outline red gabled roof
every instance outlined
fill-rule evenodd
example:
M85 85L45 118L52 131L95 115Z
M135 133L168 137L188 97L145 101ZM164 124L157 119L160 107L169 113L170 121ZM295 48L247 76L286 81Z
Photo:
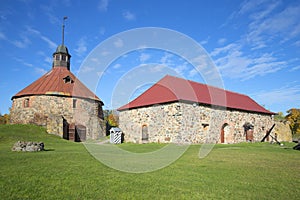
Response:
M274 113L267 110L261 106L248 96L241 94L229 91L219 88L175 77L167 75L135 99L127 104L123 106L118 109L120 111L128 109L143 107L158 104L180 101L187 101L210 105L226 107L226 108L235 109L253 112L263 113L272 115Z
M37 95L48 95L65 96L81 98L85 98L94 100L99 101L103 104L101 100L92 92L72 73L65 67L53 67L51 71L50 71L34 82L22 90L12 97L12 99L24 96ZM70 80L65 81L66 78Z

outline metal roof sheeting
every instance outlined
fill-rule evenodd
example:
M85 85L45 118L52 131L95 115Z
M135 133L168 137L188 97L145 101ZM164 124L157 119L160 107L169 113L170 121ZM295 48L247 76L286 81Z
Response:
M99 101L103 104L103 102L91 91L78 79L76 78L74 74L69 71L66 67L53 67L51 71L48 72L37 80L22 90L12 97L12 99L24 96L39 95L50 95L63 96L83 98ZM71 80L72 81L66 81L66 77Z
M136 108L172 102L181 101L186 101L209 105L225 107L230 109L234 109L252 112L263 113L273 115L274 113L267 110L261 106L248 96L241 94L229 91L219 88L184 79L172 76L167 75L135 99L127 104L123 106L118 109L119 111Z

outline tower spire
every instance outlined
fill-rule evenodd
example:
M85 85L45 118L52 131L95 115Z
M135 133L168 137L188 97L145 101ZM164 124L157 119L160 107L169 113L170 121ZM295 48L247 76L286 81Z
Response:
M65 16L63 17L62 30L62 45L64 45L64 34L65 24L65 20L69 17Z
M62 44L58 46L56 50L53 54L53 62L52 66L55 67L66 67L69 71L70 69L70 60L71 56L68 52L68 50L66 46L64 44L64 36L65 20L67 19L66 15L64 18L63 16L62 31Z

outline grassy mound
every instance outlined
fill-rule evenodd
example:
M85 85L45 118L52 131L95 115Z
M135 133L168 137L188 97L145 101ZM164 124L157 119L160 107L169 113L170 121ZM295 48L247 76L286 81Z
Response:
M300 193L300 151L291 150L295 143L286 143L284 147L262 143L245 143L230 145L216 145L209 155L203 159L198 158L200 145L192 145L181 158L169 166L155 172L140 174L133 174L117 171L107 167L92 157L82 144L64 140L59 137L47 134L43 128L30 125L0 125L0 156L1 160L0 171L0 189L1 199L298 199L296 195ZM46 151L40 152L12 152L11 147L17 140L44 142ZM145 152L164 147L160 144L146 144L142 145L132 144L121 144L119 147L132 152Z

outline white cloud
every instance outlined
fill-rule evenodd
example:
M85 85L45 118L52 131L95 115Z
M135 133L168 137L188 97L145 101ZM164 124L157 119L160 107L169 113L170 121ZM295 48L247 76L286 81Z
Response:
M299 35L300 31L300 20L299 22L300 14L300 6L289 6L280 12L276 13L271 13L271 11L266 12L263 17L258 18L251 22L248 27L249 31L246 36L248 42L254 46L265 47L267 43L274 41L274 39L279 39L283 42L286 42ZM270 10L275 8L271 7Z
M254 8L257 9L259 8L260 10L256 12L251 14L250 17L251 19L258 20L262 19L266 17L276 9L281 3L280 1L275 1L277 2L268 3L267 1L265 5L260 5Z
M104 50L100 52L101 56L106 56L110 54L110 53L111 52Z
M94 67L86 66L86 65L80 68L80 72L85 73L94 71L96 69Z
M22 40L18 40L12 41L12 44L19 48L26 48L31 42L27 37L23 37Z
M47 43L50 49L55 49L57 46L57 44L47 37L45 36L39 31L30 27L25 28L27 29L28 34L32 35L36 35L37 36L42 40Z
M105 27L100 27L99 31L100 35L104 35L106 31Z
M270 106L274 107L274 105L278 105L280 107L285 106L287 110L288 109L292 107L299 107L300 105L300 85L288 86L287 85L281 88L268 91L261 91L257 93L252 95L257 101L262 103L268 106ZM280 110L284 112L286 110Z
M204 45L208 43L208 40L203 40L199 42L201 43L199 44Z
M51 57L45 57L44 60L46 63L51 64L52 64L53 61Z
M199 74L199 71L195 68L193 68L193 69L189 71L188 75L189 77L193 77L197 74Z
M117 69L121 67L121 64L118 63L116 64L112 67L113 69Z
M124 43L122 39L118 38L113 42L115 43L113 43L115 47L119 48L123 47Z
M0 32L0 38L1 40L5 40L6 39L6 35L2 32Z
M300 70L300 64L299 66L294 67L289 71L293 71Z
M169 53L165 53L165 54L160 60L161 63L167 65L171 65L173 63L171 57L172 59L173 55Z
M209 36L204 40L200 41L200 44L203 45L207 44L209 42L210 36Z
M100 0L100 1L98 5L98 9L103 12L107 11L109 3L109 1L107 0Z
M87 45L86 38L85 36L81 38L80 39L77 43L77 48L74 50L78 56L83 56L83 55L87 50Z
M44 61L47 65L47 66L51 65L53 61L51 56L44 54L46 53L42 51L38 51L37 53L38 57L44 57L43 61L44 59Z
M38 67L34 68L35 72L36 73L40 75L42 75L48 72L46 70L42 68L36 68Z
M33 64L27 62L22 59L15 57L14 56L14 60L15 60L21 63L22 65L30 67L33 67Z
M133 12L128 11L124 11L122 14L125 19L129 21L134 20L136 19L135 14L131 13Z
M265 1L266 0L248 0L250 1L245 1L241 4L240 8L241 7L239 11L238 10L238 14L242 15L247 13L253 10L254 9L255 9Z
M153 73L162 72L163 70L167 68L167 66L163 64L158 64L150 68L152 74Z
M278 54L273 55L272 50L268 50L272 53L262 53L263 48L273 47L277 43L282 46L284 42L295 40L293 44L295 46L300 45L297 41L300 34L300 4L284 4L280 1L260 0L247 0L242 3L239 10L231 14L229 21L237 21L243 17L248 17L248 21L244 20L243 24L246 24L246 32L240 39L230 44L216 48L210 53L223 76L245 80L258 76L263 76L267 74L276 72L288 66L292 61L282 61L283 57L288 55L279 54L277 50L273 50ZM294 68L290 70L298 70L298 65L293 64ZM218 41L220 46L222 44L222 38ZM226 27L229 23L225 23Z
M300 5L296 3L283 3L282 1L266 0L245 0L240 6L239 10L232 13L223 26L226 26L230 24L229 21L236 26L240 18L248 17L248 22L246 18L242 23L247 25L245 34L242 37L243 42L252 47L248 48L252 50L257 50L273 45L275 41L279 40L281 44L299 37L300 33Z
M41 34L40 38L47 43L50 49L55 49L57 46L57 44L48 38L42 35Z
M258 76L263 76L267 74L276 72L287 66L287 62L283 61L278 61L276 57L269 53L267 53L260 55L252 56L248 55L248 56L244 55L242 50L242 46L237 43L233 43L226 46L220 48L216 48L211 54L211 56L216 57L215 63L223 75L227 77L233 78L237 78L245 80Z
M151 55L150 54L142 53L139 58L140 59L140 63L141 61L142 63L148 60L149 58L150 60Z
M229 44L225 46L217 48L214 49L213 52L210 53L211 56L216 56L225 52L226 54L229 50L230 51L234 49L238 50L242 47L241 46L235 43L230 43L232 44Z
M98 75L96 76L100 77L106 73L103 71L99 71L95 73Z
M187 63L183 63L182 65L175 66L174 69L177 74L184 76L184 74L188 69Z
M96 65L98 65L100 63L100 59L97 57L92 57L90 60Z
M226 38L220 38L218 41L219 46L220 45L222 45L228 40Z
M56 15L54 9L55 11L54 5L52 5L49 3L45 4L47 5L42 5L41 8L43 12L48 18L49 22L52 24L58 24L62 23L62 19L61 21Z

